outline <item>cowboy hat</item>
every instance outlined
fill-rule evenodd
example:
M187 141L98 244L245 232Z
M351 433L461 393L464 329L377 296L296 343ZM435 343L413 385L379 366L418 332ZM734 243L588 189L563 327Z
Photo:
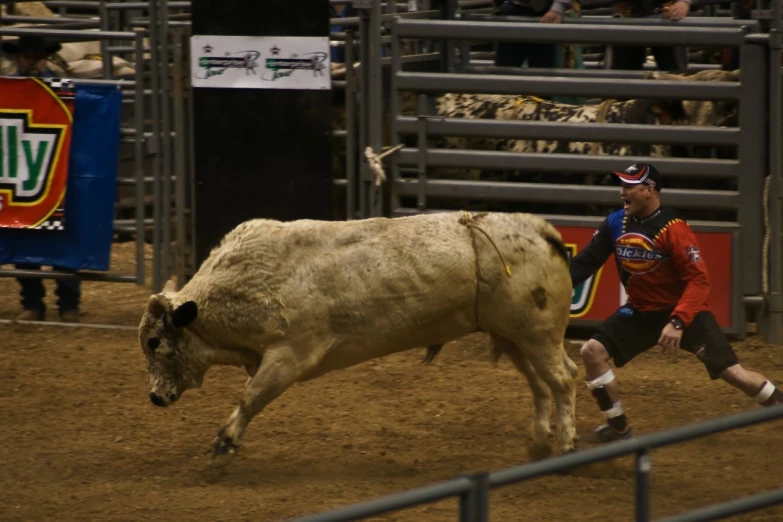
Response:
M20 36L16 41L10 40L3 42L0 47L2 51L8 54L17 54L21 52L40 52L47 55L56 53L61 50L62 46L58 43L54 41L37 36Z

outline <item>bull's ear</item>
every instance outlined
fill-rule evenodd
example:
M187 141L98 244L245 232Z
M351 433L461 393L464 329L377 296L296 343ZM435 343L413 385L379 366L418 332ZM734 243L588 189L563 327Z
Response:
M166 297L160 294L155 294L150 297L147 307L149 312L154 318L158 319L163 316L163 314L171 309L171 306L169 302Z
M175 327L180 328L187 326L196 320L198 312L197 304L193 301L187 301L173 310L172 315L172 323Z

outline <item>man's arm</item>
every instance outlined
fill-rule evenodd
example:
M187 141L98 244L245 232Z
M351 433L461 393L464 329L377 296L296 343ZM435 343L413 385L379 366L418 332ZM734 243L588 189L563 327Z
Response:
M597 271L606 261L613 251L613 241L610 232L607 218L600 225L595 233L586 247L582 250L571 260L570 267L570 271L572 282L572 286L575 288L581 284Z
M695 235L689 225L683 221L679 221L672 224L667 230L669 250L669 255L681 279L686 286L672 314L680 319L685 327L689 325L695 316L706 304L709 294L709 277L706 265L701 256L698 244Z

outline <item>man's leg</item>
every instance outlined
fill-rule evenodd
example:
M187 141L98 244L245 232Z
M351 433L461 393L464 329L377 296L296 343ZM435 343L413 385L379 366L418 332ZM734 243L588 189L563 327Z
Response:
M622 367L639 354L654 346L668 315L665 313L641 314L627 306L623 306L600 325L591 339L582 346L580 352L585 368L585 376L586 384L606 420L605 424L596 429L596 439L602 443L629 437L632 433L620 399L619 386L609 362L611 358L617 368Z
M654 47L651 49L656 61L657 68L662 71L676 73L685 73L688 69L688 65L687 48L682 46L675 46L671 47Z
M738 389L761 405L766 406L783 403L783 393L774 384L761 374L746 369L741 365L731 345L711 312L703 311L698 314L684 333L682 343L683 348L693 353L700 359L707 369L712 380L719 378Z
M22 306L25 311L16 319L20 320L44 320L45 316L46 308L43 300L45 296L45 290L43 282L40 278L28 277L18 277L17 280L21 287L20 293ZM16 264L15 267L24 270L40 270L41 266L33 264Z
M612 58L611 69L616 70L642 70L646 57L646 48L643 46L623 46L615 45L612 50Z
M609 362L610 356L603 343L593 338L581 347L580 352L585 368L585 377L587 387L596 401L604 417L610 430L599 428L596 435L603 442L626 437L631 434L625 413L622 407L619 394L619 386Z
M527 53L527 45L519 42L498 42L496 49L494 66L505 67L521 67L529 53ZM529 16L532 11L531 9L516 5L509 1L505 1L496 13L499 16Z
M80 287L80 279L57 279L55 292L58 298L57 303L59 310L61 320L68 322L79 322L79 307L81 294ZM53 267L56 271L65 272L73 272L73 270L62 267Z

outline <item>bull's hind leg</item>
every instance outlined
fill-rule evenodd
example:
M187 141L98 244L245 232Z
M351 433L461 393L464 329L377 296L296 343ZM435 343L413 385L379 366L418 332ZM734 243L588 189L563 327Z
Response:
M507 355L514 365L525 377L530 387L533 398L534 412L532 426L533 445L529 449L532 458L543 458L551 455L551 447L548 438L551 434L550 419L552 397L549 389L536 372L520 349L507 339L491 333L492 340L497 350Z
M562 338L558 341L548 332L540 332L541 335L533 335L530 331L516 343L522 349L539 376L549 386L555 401L557 412L557 421L556 436L559 452L566 452L574 450L576 433L575 420L575 400L576 390L574 374L575 365L571 360L571 364L566 363L568 356L564 349Z

